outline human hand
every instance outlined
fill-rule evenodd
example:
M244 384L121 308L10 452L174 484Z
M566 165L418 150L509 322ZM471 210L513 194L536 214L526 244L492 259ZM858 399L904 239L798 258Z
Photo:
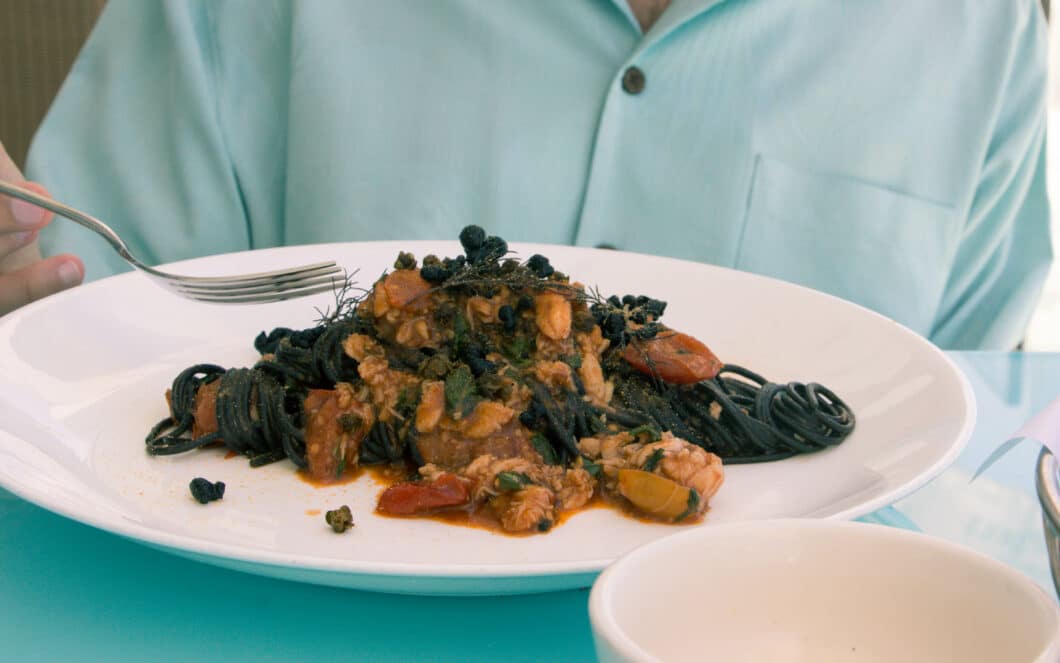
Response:
M0 195L0 316L31 302L81 283L85 270L80 259L72 255L59 255L43 260L37 240L39 231L52 220L53 214L28 203ZM49 194L40 184L26 182L0 143L0 180L30 189L41 195Z

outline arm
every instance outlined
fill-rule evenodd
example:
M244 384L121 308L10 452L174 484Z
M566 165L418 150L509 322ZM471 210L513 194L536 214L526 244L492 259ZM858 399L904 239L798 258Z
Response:
M218 121L213 12L213 1L142 2L135 0L110 1L33 142L27 172L46 185L56 198L103 219L125 239L134 253L150 264L203 254L247 249L250 239L240 193ZM83 257L89 279L128 269L104 242L76 225L59 220L42 235L41 244L45 255L72 250Z
M1044 20L1036 5L1025 1L1026 15L1011 44L1007 79L1001 94L993 130L980 172L980 177L931 336L936 345L954 349L1014 349L1019 342L1035 306L1052 259L1048 203L1045 186L1046 68L1047 46Z

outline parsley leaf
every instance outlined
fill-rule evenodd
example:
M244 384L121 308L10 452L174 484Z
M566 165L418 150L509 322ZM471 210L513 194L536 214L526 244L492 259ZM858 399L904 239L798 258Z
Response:
M535 349L535 343L533 339L525 335L518 335L503 344L501 349L509 360L514 364L518 366L523 366L529 363L531 356Z
M661 448L656 448L645 463L642 469L647 472L653 472L656 468L664 456L665 451Z
M582 356L578 354L574 354L570 355L565 355L560 357L561 361L568 364L572 369L579 369L582 364Z
M549 465L557 465L558 461L554 450L547 438L539 433L535 433L530 439L532 446L541 456L544 462Z
M636 437L642 434L648 434L652 442L661 440L661 434L659 430L650 424L643 424L628 431L630 435Z
M445 380L444 387L447 409L451 414L458 413L462 416L468 414L478 402L475 392L475 381L469 368L465 365L461 365L449 373Z
M516 491L531 483L531 479L525 473L513 472L500 472L496 477L498 488L505 491Z
M684 519L697 512L700 502L700 497L698 491L693 488L689 488L689 494L686 506L686 510L675 518L675 522L679 522Z

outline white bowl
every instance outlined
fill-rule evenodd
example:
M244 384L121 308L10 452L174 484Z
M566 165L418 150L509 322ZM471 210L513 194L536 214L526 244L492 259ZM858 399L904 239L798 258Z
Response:
M1054 663L1060 659L1060 610L1056 602L1024 575L979 553L929 536L883 526L807 519L763 521L699 527L650 543L624 556L599 576L590 596L590 614L599 660L606 662L752 661L756 663L853 661Z

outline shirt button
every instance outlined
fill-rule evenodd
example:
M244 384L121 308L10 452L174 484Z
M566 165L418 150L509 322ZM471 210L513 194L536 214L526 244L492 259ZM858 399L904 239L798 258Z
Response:
M640 94L645 89L646 79L644 72L639 68L635 66L630 66L625 71L622 77L622 89L629 94L634 95Z

